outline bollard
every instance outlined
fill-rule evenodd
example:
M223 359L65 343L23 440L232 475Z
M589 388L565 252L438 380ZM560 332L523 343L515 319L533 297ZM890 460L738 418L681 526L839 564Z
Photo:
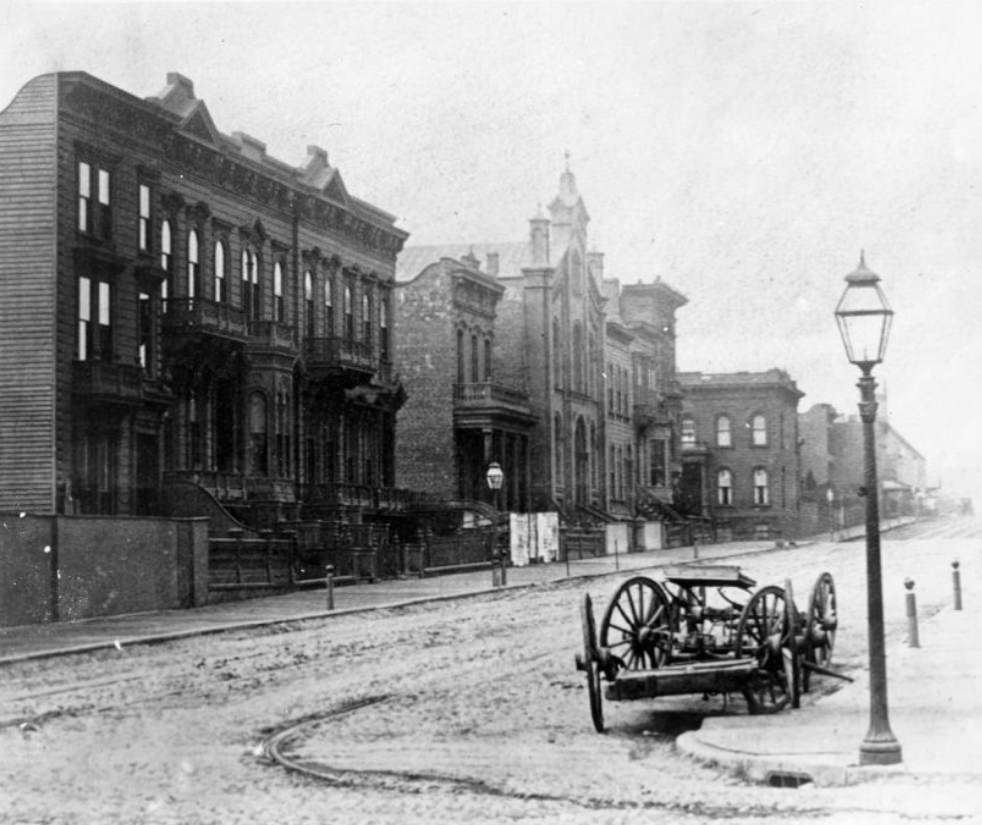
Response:
M615 539L614 546L615 544L615 570L619 570L619 545L618 540Z
M693 537L693 558L697 561L699 558L699 548L697 538Z
M327 608L329 610L334 610L334 569L333 565L325 565L325 578L326 590Z
M565 559L566 577L569 578L570 576L570 570L569 549L567 545L565 552Z
M908 621L908 647L919 648L919 643L918 626L916 608L916 598L913 590L915 582L912 579L908 578L903 582L907 590L906 597L906 610Z
M962 598L959 567L959 563L956 559L952 564L953 571L952 576L953 580L954 602L954 610L958 611L962 611Z
M500 583L502 587L507 586L507 563L509 554L507 549L502 548L500 552Z

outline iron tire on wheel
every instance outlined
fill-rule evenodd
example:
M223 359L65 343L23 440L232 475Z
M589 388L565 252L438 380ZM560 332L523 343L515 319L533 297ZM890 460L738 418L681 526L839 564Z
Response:
M816 581L810 596L805 633L805 660L822 667L830 667L833 656L837 623L837 611L835 587L832 575L824 571ZM808 692L810 685L811 668L803 667L802 685L803 691Z
M591 599L590 594L584 594L584 598L581 604L581 618L583 633L584 650L582 658L577 657L577 667L586 673L590 710L593 723L597 733L603 733L605 729L602 704L600 659Z
M784 589L773 584L758 590L743 609L738 622L735 640L735 650L738 657L754 657L758 667L743 691L750 714L765 714L778 712L794 702L796 692L795 657L791 635L793 631L793 621L789 621L789 610Z
M670 603L663 590L657 583L647 577L637 576L625 581L615 593L603 617L600 630L600 647L608 651L614 662L628 670L654 669L669 663L673 638L673 622Z

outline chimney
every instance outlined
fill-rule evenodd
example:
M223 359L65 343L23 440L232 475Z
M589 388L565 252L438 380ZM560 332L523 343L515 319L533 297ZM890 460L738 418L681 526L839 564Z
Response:
M493 277L497 277L499 272L499 252L487 252L487 274Z
M184 92L187 98L194 99L194 89L193 82L185 76L176 72L169 72L166 77L168 86L174 86Z
M536 266L547 266L549 262L549 219L542 214L540 206L535 217L530 219L530 237L532 253L531 265Z

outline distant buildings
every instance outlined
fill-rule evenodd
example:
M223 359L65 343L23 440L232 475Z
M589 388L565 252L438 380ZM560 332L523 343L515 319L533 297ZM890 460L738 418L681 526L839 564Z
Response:
M773 369L763 372L743 372L719 374L680 373L678 377L684 396L682 418L683 471L680 485L683 508L691 515L701 507L701 514L711 520L722 537L747 538L796 537L798 528L800 466L797 404L804 394L785 371Z
M530 219L528 240L515 243L481 243L407 248L399 257L400 358L410 399L399 423L399 481L446 495L453 481L455 495L480 497L483 469L493 459L505 468L506 500L518 509L561 512L568 522L634 518L640 507L671 501L671 477L680 471L678 417L681 403L675 378L675 313L687 300L661 281L621 288L616 280L605 280L602 254L588 249L588 214L571 170L560 176L559 190L548 209ZM448 426L453 407L453 450Z
M816 404L799 416L802 439L802 491L804 501L810 505L816 515L804 518L820 530L860 523L865 509L862 491L865 485L863 426L857 415L840 415L830 404ZM884 393L877 397L879 407L875 428L876 461L881 515L887 517L923 514L928 489L926 459L891 423Z

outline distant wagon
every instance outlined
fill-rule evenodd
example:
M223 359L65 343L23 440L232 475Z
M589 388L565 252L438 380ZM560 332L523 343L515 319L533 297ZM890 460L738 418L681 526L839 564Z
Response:
M667 568L662 584L642 575L631 578L619 586L602 617L598 637L590 594L585 594L581 607L584 651L576 656L576 668L586 674L591 714L596 731L604 731L603 700L622 701L692 693L713 694L742 693L751 713L772 713L798 704L800 693L809 690L812 672L840 676L830 669L838 621L834 581L829 572L822 573L813 585L806 613L800 613L789 596L790 586L767 585L753 592L756 582L731 565L690 565Z

